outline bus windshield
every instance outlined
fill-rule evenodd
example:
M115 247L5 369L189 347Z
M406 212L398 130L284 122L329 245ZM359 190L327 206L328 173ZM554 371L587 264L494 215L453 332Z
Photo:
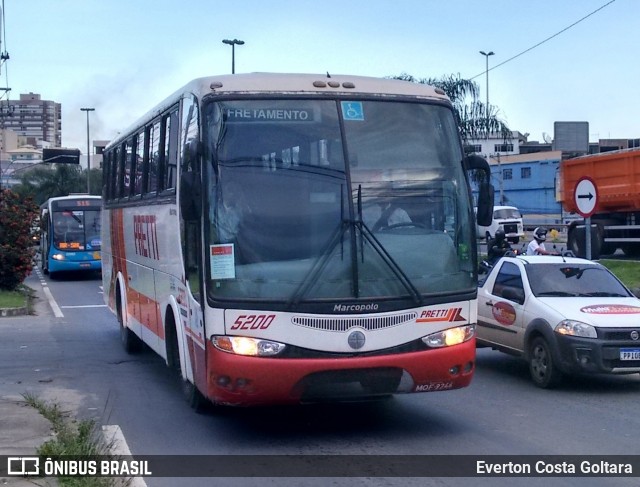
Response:
M475 289L472 250L473 229L458 134L452 111L443 105L400 101L368 100L254 99L210 102L203 111L204 140L211 158L206 171L208 203L206 228L207 248L207 290L211 299L229 301L266 300L285 303L291 310L298 303L333 299L372 300L396 298L412 299L417 305L429 297L471 292Z
M52 212L53 238L53 244L57 249L64 250L72 250L93 251L100 250L101 246L101 219L100 210L65 210Z

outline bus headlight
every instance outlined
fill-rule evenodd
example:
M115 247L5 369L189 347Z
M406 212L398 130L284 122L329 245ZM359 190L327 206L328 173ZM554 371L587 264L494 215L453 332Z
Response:
M51 256L52 258L52 259L60 261L65 260L65 258L64 254L60 254L56 253Z
M591 325L582 322L571 320L563 320L556 326L555 331L562 335L573 336L587 338L597 338L597 333L595 328Z
M278 342L250 337L234 336L212 336L211 341L214 346L220 350L246 356L257 356L261 357L270 356L274 356L282 352L286 347L286 345Z
M469 340L475 336L475 325L471 324L452 328L428 335L422 338L423 342L430 347L435 348L447 347L463 343Z

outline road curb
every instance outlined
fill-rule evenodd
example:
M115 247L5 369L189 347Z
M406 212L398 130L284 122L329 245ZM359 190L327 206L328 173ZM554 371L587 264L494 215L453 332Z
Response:
M0 308L0 317L12 317L16 316L27 315L28 313L28 307L24 306L26 307L10 308Z

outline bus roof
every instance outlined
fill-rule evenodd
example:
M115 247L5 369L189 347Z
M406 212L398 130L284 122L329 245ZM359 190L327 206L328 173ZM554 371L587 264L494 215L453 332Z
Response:
M416 96L439 99L447 99L443 91L428 85L395 79L370 77L350 75L291 74L277 73L248 73L201 78L194 80L185 87L203 95L216 92L221 93L254 93L258 94L287 92L294 93L335 93L382 94Z
M155 118L174 104L186 93L191 93L200 98L210 94L217 94L221 95L234 94L248 95L289 94L298 96L307 94L312 95L337 95L341 96L358 95L378 95L415 97L427 100L450 101L443 90L429 85L396 79L334 74L247 73L214 76L195 79L178 90L137 120L108 145L117 143L128 137L131 131Z

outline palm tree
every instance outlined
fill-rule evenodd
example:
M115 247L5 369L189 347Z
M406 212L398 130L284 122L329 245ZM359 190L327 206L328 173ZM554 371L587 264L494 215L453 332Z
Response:
M456 114L460 135L465 146L470 140L485 139L491 134L499 133L506 143L511 139L511 132L505 122L498 118L498 109L494 106L487 106L479 100L480 90L478 86L474 81L461 78L459 74L444 76L439 79L433 78L416 78L409 74L403 73L392 78L412 82L430 85L442 89L451 100Z

